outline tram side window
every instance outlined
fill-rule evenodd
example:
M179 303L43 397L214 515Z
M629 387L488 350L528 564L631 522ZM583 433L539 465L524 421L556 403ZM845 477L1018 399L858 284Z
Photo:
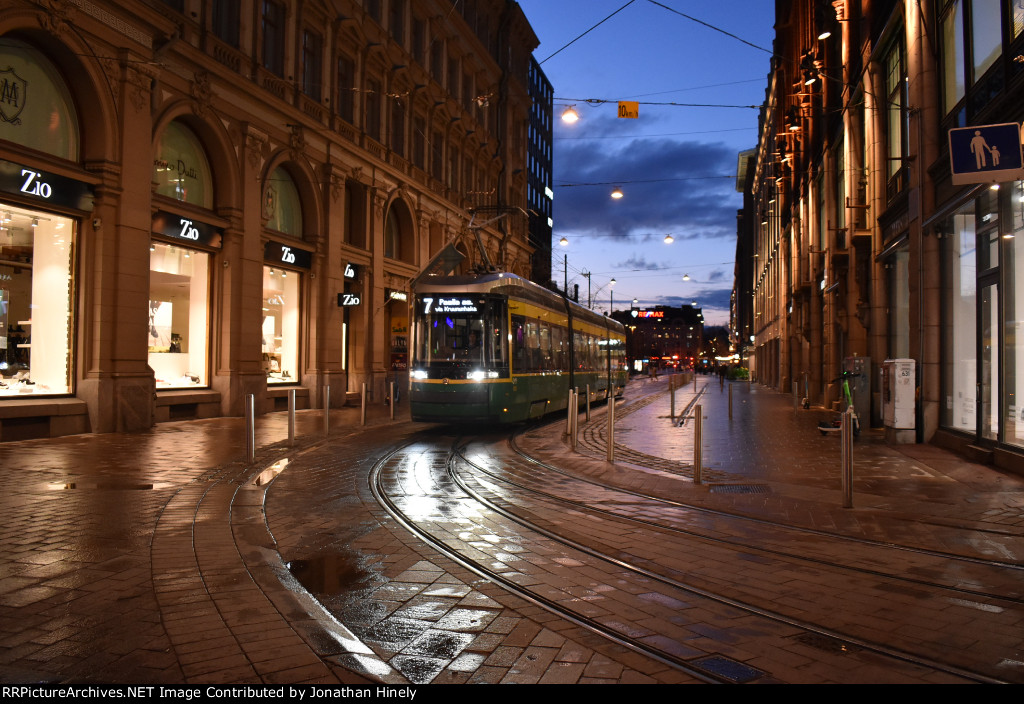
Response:
M551 328L549 324L545 322L538 323L539 339L539 370L549 370L553 368L552 349L552 341Z
M539 326L539 321L528 319L526 322L526 338L527 358L526 371L538 371L541 367L541 356Z
M526 344L526 322L524 316L511 315L512 334L512 353L513 369L518 372L527 371L527 362L528 358Z
M501 368L508 366L507 351L505 340L507 336L505 328L504 317L500 314L491 316L490 334L485 341L486 352L489 365Z
M554 367L561 370L567 368L566 349L566 338L567 332L566 328L558 326L552 326L552 354Z

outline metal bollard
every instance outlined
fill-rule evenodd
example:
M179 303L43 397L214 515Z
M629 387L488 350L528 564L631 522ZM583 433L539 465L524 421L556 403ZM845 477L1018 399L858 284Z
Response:
M567 416L565 432L565 436L570 436L572 432L572 416L571 412L573 389L569 387L568 391L567 402Z
M591 418L590 403L591 397L590 386L588 383L586 386L586 421L589 422Z
M245 395L246 446L246 456L247 462L252 463L255 459L255 426L254 403L254 394Z
M390 419L394 421L394 396L395 382L391 381L389 384L390 413Z
M578 442L578 430L579 408L578 390L574 390L572 393L571 403L572 421L572 448L575 452Z
M699 404L695 406L694 425L694 483L699 486L702 482L702 406Z
M841 442L841 472L842 508L853 508L852 491L852 455L853 433L853 408L848 408L842 415L840 434Z
M670 418L674 424L675 414L675 390L670 380Z
M728 388L728 418L731 420L733 417L733 400L732 395L733 389L733 385L731 382Z
M614 421L615 399L614 395L608 399L608 421L606 435L607 441L606 458L609 463L614 463Z
M291 388L288 392L288 446L294 446L295 442L295 426L296 404L296 390Z
M324 385L323 408L323 430L325 437L329 435L329 416L330 394L330 385Z
M366 384L364 381L361 386L361 425L364 426L366 425L366 415L367 407L366 409L367 395Z

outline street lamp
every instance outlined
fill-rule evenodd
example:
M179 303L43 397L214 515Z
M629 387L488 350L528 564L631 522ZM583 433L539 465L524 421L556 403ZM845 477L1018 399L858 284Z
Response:
M612 278L609 283L610 289L609 287L610 297L610 314L614 312L614 305L613 288L616 283L616 279Z

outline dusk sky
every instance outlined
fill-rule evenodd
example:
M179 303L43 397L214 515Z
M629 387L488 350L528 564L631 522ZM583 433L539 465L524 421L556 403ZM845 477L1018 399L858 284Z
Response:
M774 3L769 0L730 0L715 3L693 0L518 0L541 43L534 53L555 90L554 158L554 231L552 275L560 287L563 282L564 255L568 255L568 285L580 284L580 301L586 305L587 279L580 274L590 271L595 310L608 310L610 279L615 278L614 308L628 308L636 297L640 306L689 304L696 299L708 324L727 324L735 254L736 214L742 199L735 189L737 154L756 145L758 109L764 99L774 21ZM638 120L617 118L618 100L640 101ZM575 105L581 120L570 126L558 119L568 105ZM621 8L619 12L568 47L564 46ZM738 107L707 107L643 104L648 103L703 104ZM615 201L609 196L615 186L621 187L625 197ZM557 244L563 236L570 241L566 248ZM675 238L672 244L663 243L666 233Z

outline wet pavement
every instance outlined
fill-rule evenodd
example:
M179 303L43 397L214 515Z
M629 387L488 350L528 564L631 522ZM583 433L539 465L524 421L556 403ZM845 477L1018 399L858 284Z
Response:
M299 412L297 447L288 448L284 413L259 418L257 461L246 463L240 418L165 423L146 433L81 436L0 444L5 483L0 546L0 682L236 683L431 682L611 683L692 681L685 675L588 632L470 572L403 530L376 503L367 480L368 467L406 442L426 441L455 431L389 419L382 407L373 407L366 429L359 426L358 408L332 410L330 440L320 438L322 418L317 411ZM595 423L583 426L576 453L567 448L562 422L529 432L518 440L529 453L612 483L628 475L632 486L673 482L689 503L847 535L1020 564L1024 556L1024 479L971 463L930 445L887 446L875 430L861 433L854 450L854 509L841 508L838 439L815 430L823 411L794 409L790 397L753 385L703 378L676 391L677 412L700 402L704 416L704 485L692 484L693 418L672 419L666 379L632 381L616 429L617 463L605 463L603 410L595 408ZM480 540L513 557L521 547L495 534ZM424 472L443 460L423 453ZM1024 653L1006 652L1006 659L1021 664ZM728 388L732 387L733 415L728 417Z

